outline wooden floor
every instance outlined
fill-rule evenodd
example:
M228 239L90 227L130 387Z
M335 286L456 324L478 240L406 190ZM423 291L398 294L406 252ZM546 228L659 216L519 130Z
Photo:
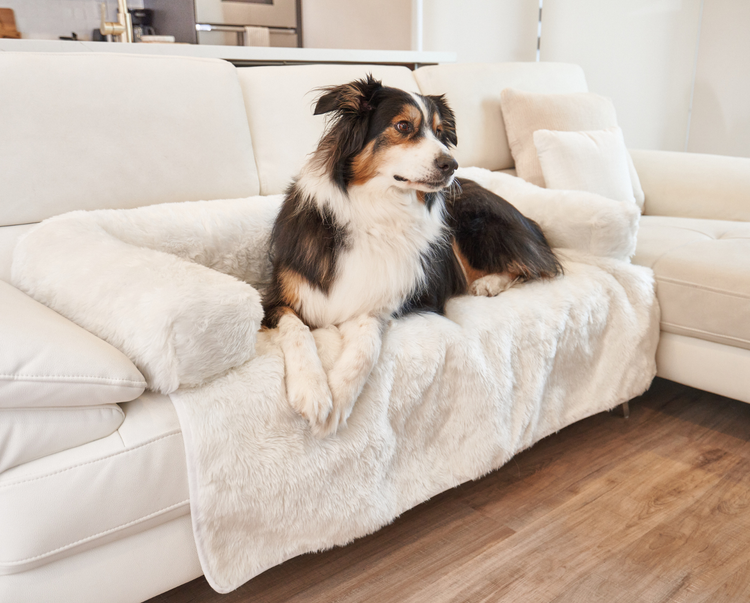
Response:
M346 547L295 558L264 573L229 595L216 595L202 578L150 600L154 603L399 602L540 602L613 603L617 602L742 603L750 599L750 405L657 379L648 393L632 402L629 420L606 412L580 422L542 441L484 479L458 487L406 513L393 524Z

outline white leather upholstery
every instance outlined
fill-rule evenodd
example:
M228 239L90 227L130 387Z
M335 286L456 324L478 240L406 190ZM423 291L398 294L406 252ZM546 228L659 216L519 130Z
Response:
M2 52L0 58L0 115L4 116L0 141L0 181L2 185L1 225L26 224L74 209L127 208L164 202L245 197L259 193L253 153L235 68L225 61L190 58L102 54Z
M192 533L191 518L188 514L143 531L24 572L0 577L0 601L16 603L134 603L143 601L199 577L202 573Z
M365 77L369 72L385 85L418 92L418 87L411 71L404 67L352 65L318 65L313 68L308 66L255 67L237 69L245 101L246 110L257 161L261 195L284 193L302 166L307 155L314 150L325 126L326 117L312 115L319 87L342 84Z
M33 225L20 225L18 226L0 226L0 280L10 283L11 278L11 270L13 249L19 237L30 229ZM1 206L0 212L2 212Z
M501 109L500 94L507 86L530 92L551 93L587 92L587 86L583 72L580 66L560 63L501 63L495 64L447 64L420 68L413 73L422 93L430 95L445 94L449 104L456 114L458 141L455 156L459 164L464 167L472 166L495 170L512 168L514 164L508 143Z
M657 282L657 294L661 309L661 329L665 332L679 334L750 350L750 223L655 216L642 216L634 262L652 268Z
M661 332L656 356L658 376L700 389L738 400L750 403L750 350L667 332Z
M130 360L115 348L29 297L8 283L0 282L0 408L80 406L115 403L135 399L145 390L145 379Z
M117 432L108 437L18 466L0 474L0 562L0 575L21 572L131 534L143 531L189 512L187 477L182 436L171 401L162 395L148 393L137 400L123 404L125 419Z
M93 441L111 434L119 427L125 416L117 403L97 406L50 408L30 408L14 409L0 408L0 473L15 466Z
M750 221L750 158L746 158L690 153L645 150L631 150L631 155L646 196L645 214L656 216L673 216L710 219Z

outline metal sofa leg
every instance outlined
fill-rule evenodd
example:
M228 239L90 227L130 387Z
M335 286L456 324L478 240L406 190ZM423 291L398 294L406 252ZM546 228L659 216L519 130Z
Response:
M629 402L626 401L619 406L616 412L622 416L623 418L628 419L629 417L630 412L629 407Z

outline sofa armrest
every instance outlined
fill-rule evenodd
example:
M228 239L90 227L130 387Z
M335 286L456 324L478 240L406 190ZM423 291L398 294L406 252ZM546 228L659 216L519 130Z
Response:
M750 221L750 158L744 158L703 154L647 150L631 150L630 152L646 198L644 215L654 215L727 220Z
M251 200L200 202L154 206L130 210L103 210L65 214L46 220L30 230L14 249L12 281L21 290L123 352L140 369L150 389L167 394L181 387L198 385L254 356L256 334L263 314L258 290L236 277L261 278L265 270L260 247L275 207L258 202L260 214Z

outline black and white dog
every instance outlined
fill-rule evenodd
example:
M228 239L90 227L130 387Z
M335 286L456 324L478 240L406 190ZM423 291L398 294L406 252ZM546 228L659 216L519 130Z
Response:
M278 328L285 360L287 394L292 407L308 420L315 435L323 437L345 423L380 353L382 327L388 318L416 311L443 312L447 298L463 294L496 295L519 281L557 276L562 271L539 226L519 213L512 205L473 182L453 178L457 164L449 151L457 142L454 115L443 96L424 96L388 87L370 77L324 90L315 107L315 114L334 114L319 144L289 190L276 221L271 238L273 281L264 299L264 327ZM342 354L326 377L309 328L338 326L343 342Z

